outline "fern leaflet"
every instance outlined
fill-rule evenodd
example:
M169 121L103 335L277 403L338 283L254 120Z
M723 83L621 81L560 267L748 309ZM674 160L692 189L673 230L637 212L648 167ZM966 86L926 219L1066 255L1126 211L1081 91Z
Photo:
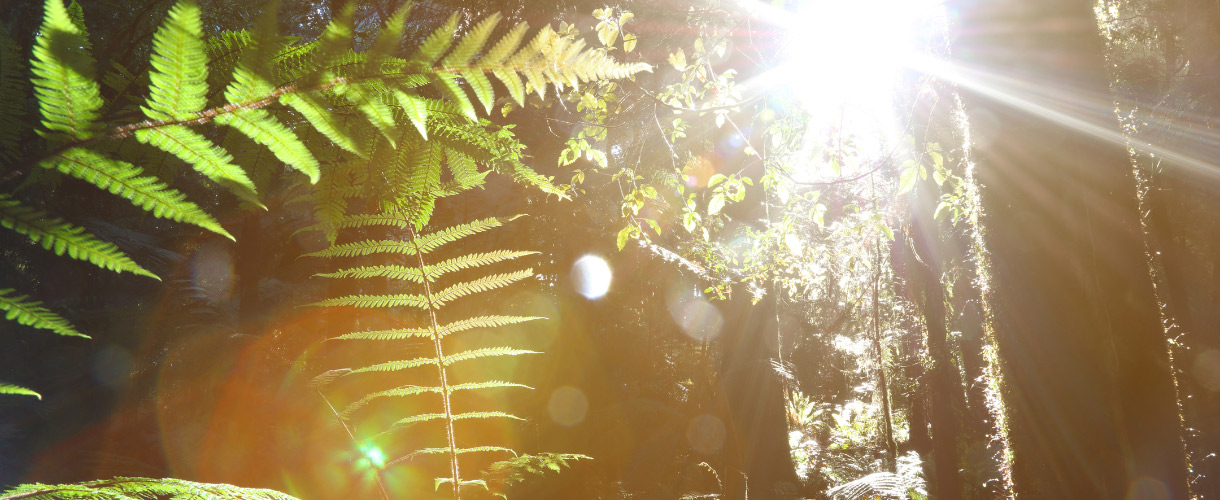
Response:
M0 226L13 230L28 237L35 243L59 255L67 253L69 257L89 262L101 268L119 272L130 272L134 274L160 279L155 275L137 264L117 248L114 244L100 240L89 234L83 228L69 224L59 219L48 219L44 213L23 206L9 195L0 194Z
M29 296L19 295L13 295L14 289L0 289L0 310L5 311L5 319L36 328L49 330L58 335L90 338L79 332L65 319L43 307L41 302L27 300Z

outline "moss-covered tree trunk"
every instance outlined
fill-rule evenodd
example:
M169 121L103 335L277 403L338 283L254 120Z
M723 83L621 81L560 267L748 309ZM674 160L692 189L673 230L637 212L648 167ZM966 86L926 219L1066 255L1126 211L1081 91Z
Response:
M1081 0L957 0L951 5L959 15L954 52L974 136L975 177L981 201L980 225L989 265L989 300L1003 375L1014 493L1020 498L1055 499L1186 498L1186 470L1169 356L1145 255L1131 165L1116 122L1109 113L1112 106L1092 2Z

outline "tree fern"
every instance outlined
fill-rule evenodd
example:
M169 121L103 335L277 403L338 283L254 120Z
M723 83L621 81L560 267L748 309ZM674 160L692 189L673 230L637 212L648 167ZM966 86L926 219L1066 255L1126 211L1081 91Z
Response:
M0 494L0 500L14 500L18 499L35 500L85 499L106 500L141 500L152 499L177 500L211 499L220 500L296 500L295 497L272 490L236 487L231 485L202 483L173 479L159 479L118 477L113 479L70 484L51 485L36 483L22 485Z
M148 95L141 107L145 120L115 123L127 101L104 102L82 10L58 0L45 0L43 17L29 63L33 96L40 114L38 131L21 125L22 67L11 42L0 38L0 161L50 168L105 190L160 218L191 224L232 239L217 220L166 181L147 174L136 159L122 157L117 142L130 137L183 161L204 176L258 206L256 185L246 171L267 175L265 167L238 164L239 153L214 142L216 124L269 149L277 160L306 175L311 184L319 182L324 166L300 138L300 128L316 130L344 154L330 154L348 175L396 181L369 191L338 182L310 197L320 208L318 225L332 242L340 227L333 219L352 197L376 197L385 213L405 214L412 229L419 231L440 198L482 186L488 173L498 173L550 194L565 196L552 182L523 163L522 147L508 128L478 119L475 101L488 113L496 97L491 78L504 82L512 99L522 105L527 89L544 96L548 84L561 88L592 80L627 77L652 68L642 63L620 63L604 51L585 49L582 43L543 28L526 44L527 25L514 26L496 42L490 38L501 18L494 14L459 36L456 14L430 34L410 56L399 57L409 7L397 10L367 52L353 52L350 10L336 17L319 40L290 42L278 35L272 8L252 30L228 31L204 37L199 6L192 0L178 0L154 34L147 74L135 75L117 65L102 80L118 94ZM4 207L4 224L54 251L116 271L152 275L112 246L62 221L9 204ZM62 333L77 333L67 322L33 302L5 295L3 303L10 319ZM525 273L495 276L438 292L440 303L524 279ZM18 143L28 130L47 138L45 148L23 159ZM353 253L404 252L393 245L372 245ZM435 249L421 236L417 257ZM412 156L402 156L396 147L407 143ZM222 87L224 104L210 104ZM436 145L417 147L427 137ZM383 140L365 140L375 133Z
M505 454L516 457L516 451L495 444L459 445L460 422L520 418L502 410L474 408L465 411L454 408L453 393L527 387L505 379L451 383L452 371L464 365L480 365L499 358L538 354L531 350L508 346L461 346L448 339L455 334L479 328L494 328L542 319L530 316L490 315L462 318L447 323L441 321L447 305L461 298L509 286L534 275L531 269L505 272L488 272L489 268L532 255L537 252L504 250L470 253L428 264L438 250L516 218L490 218L426 233L416 233L417 221L395 213L349 216L340 226L349 228L383 226L407 230L405 240L368 240L338 245L312 254L321 257L365 257L378 254L387 254L411 263L360 266L317 275L332 279L389 278L417 288L416 293L359 294L322 300L313 305L322 307L349 306L364 308L402 307L424 311L426 319L422 324L382 330L357 331L333 337L337 341L367 341L390 342L414 339L429 342L432 347L428 355L378 362L344 371L339 378L380 376L393 378L399 372L409 373L428 368L436 369L431 383L422 385L413 383L365 394L346 406L339 414L344 419L353 420L370 404L381 400L419 397L434 394L440 399L437 411L403 416L381 434L392 433L421 422L441 421L446 429L444 446L428 446L408 452L388 463L397 464L436 455L447 457L449 464L449 475L438 479L438 484L449 484L455 499L461 496L461 486L474 484L487 485L482 481L463 481L460 457L469 454ZM447 284L441 282L461 271L470 272L478 269L484 275Z

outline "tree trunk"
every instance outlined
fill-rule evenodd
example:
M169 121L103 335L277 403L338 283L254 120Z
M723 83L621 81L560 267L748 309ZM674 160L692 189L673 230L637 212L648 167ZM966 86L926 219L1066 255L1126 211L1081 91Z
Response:
M966 92L968 113L975 128L975 175L981 206L979 220L989 258L989 300L1005 384L1004 393L1012 461L1012 488L1019 498L1057 499L1186 498L1186 471L1171 366L1144 251L1131 165L1116 122L1106 116L1112 107L1092 2L1082 0L952 1L960 17L959 36L953 51L958 65L957 82Z
M958 402L962 400L963 390L961 379L948 343L944 290L941 281L942 259L944 255L937 224L933 217L934 208L939 198L937 186L930 177L919 182L913 206L913 223L911 227L911 238L916 260L912 273L921 286L922 310L926 328L926 342L930 363L931 419L937 500L958 500L963 496L959 473L958 445L960 438L960 412Z
M730 301L726 311L726 326L719 379L719 385L728 407L729 452L736 455L729 461L739 463L740 471L722 471L727 499L734 500L769 500L784 497L777 492L788 490L795 492L797 479L787 436L787 421L782 385L771 363L778 350L777 290L772 289L758 304L750 305L750 295L742 290Z

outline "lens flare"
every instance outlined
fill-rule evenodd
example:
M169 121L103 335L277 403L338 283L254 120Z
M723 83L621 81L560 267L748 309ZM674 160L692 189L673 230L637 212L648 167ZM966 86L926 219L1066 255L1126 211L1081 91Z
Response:
M564 427L571 427L582 423L586 416L589 404L586 396L581 390L570 386L562 386L553 391L548 402L548 413L553 422Z
M386 464L386 458L383 451L377 447L372 445L368 445L361 448L361 452L372 468L379 469L383 469Z
M607 262L600 257L593 255L585 255L578 259L572 267L572 277L576 290L582 295L589 299L594 300L602 297L608 292L612 279L612 272Z
M687 441L695 451L704 454L711 454L720 450L724 443L726 435L726 427L720 418L710 414L704 414L695 418L689 423L686 433Z

